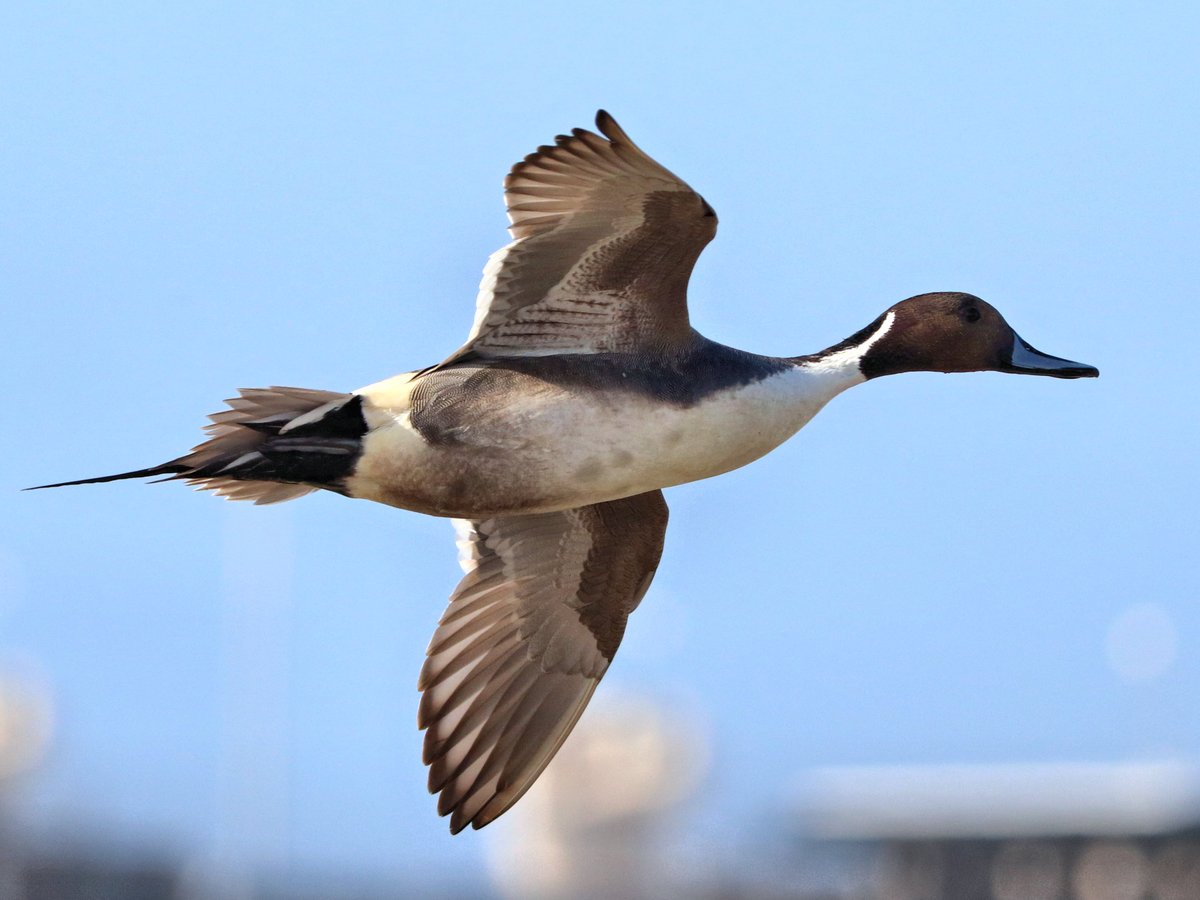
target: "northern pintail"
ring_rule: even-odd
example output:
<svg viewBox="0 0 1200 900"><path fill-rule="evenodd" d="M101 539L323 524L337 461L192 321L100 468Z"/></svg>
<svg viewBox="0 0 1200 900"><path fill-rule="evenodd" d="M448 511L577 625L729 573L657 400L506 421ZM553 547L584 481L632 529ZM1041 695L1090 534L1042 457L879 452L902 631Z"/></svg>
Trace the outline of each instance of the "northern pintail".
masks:
<svg viewBox="0 0 1200 900"><path fill-rule="evenodd" d="M242 390L207 426L209 438L185 456L148 468L64 485L165 475L237 500L274 503L322 489L455 520L464 576L433 636L420 677L419 725L440 815L449 814L451 831L484 826L510 808L537 778L574 726L618 648L629 616L645 594L660 560L669 512L660 489L728 472L766 454L800 429L836 394L876 377L910 371L996 371L1070 378L1098 376L1097 368L1040 353L1020 338L990 304L966 293L927 293L904 300L841 343L811 355L783 358L751 354L707 340L690 326L685 294L693 264L717 230L717 214L699 194L637 147L611 116L601 110L596 118L599 134L579 128L517 162L504 182L512 242L491 256L485 268L467 343L442 362L347 393L280 387Z"/></svg>

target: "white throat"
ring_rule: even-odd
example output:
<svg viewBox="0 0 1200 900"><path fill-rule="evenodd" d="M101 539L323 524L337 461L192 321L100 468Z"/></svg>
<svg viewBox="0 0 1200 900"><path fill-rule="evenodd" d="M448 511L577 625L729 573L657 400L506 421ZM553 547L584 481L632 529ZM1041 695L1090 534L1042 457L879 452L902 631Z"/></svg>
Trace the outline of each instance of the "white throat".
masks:
<svg viewBox="0 0 1200 900"><path fill-rule="evenodd" d="M823 395L821 405L848 388L867 380L861 369L861 361L873 347L890 331L895 319L895 313L889 310L884 317L880 325L870 336L860 343L798 364L797 369L803 373L811 385L809 389L815 398Z"/></svg>
<svg viewBox="0 0 1200 900"><path fill-rule="evenodd" d="M894 323L894 313L888 312L877 329L860 343L814 358L798 361L786 370L754 384L738 389L703 406L702 413L712 416L713 423L741 422L736 431L746 438L745 455L738 458L737 465L741 465L777 446L804 426L832 399L845 390L867 380L861 369L861 360L889 331Z"/></svg>

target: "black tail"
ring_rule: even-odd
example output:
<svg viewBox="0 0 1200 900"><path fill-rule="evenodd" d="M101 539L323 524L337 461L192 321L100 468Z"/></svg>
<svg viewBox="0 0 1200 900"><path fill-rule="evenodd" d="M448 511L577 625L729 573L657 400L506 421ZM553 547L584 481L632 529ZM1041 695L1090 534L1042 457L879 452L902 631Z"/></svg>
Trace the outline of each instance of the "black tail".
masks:
<svg viewBox="0 0 1200 900"><path fill-rule="evenodd" d="M298 388L243 389L238 397L226 401L231 408L209 416L213 423L205 427L211 437L186 455L157 466L118 474L37 486L29 490L162 476L161 480L185 480L196 487L213 490L226 498L251 500L260 505L299 497L320 487L339 491L342 481L351 473L361 451L361 440L367 429L359 396Z"/></svg>

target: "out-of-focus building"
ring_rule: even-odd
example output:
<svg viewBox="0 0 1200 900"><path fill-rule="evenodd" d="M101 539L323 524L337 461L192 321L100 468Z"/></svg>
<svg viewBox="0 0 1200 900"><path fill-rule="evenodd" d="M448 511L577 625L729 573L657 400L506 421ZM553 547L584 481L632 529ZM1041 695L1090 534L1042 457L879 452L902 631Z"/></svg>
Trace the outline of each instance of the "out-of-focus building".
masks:
<svg viewBox="0 0 1200 900"><path fill-rule="evenodd" d="M799 779L795 791L759 819L716 822L708 835L697 837L696 815L710 757L708 734L686 710L610 694L595 705L527 796L487 833L492 889L500 896L530 900L653 900L676 897L691 900L1200 900L1200 766L1172 761L1105 764L835 767L810 770ZM491 896L485 883L433 893L429 884L369 881L353 872L250 871L240 878L147 848L118 848L97 834L78 844L51 839L35 845L20 830L12 803L48 751L52 722L49 692L35 680L0 677L0 900L392 900L399 897L473 898Z"/></svg>
<svg viewBox="0 0 1200 900"><path fill-rule="evenodd" d="M683 874L668 837L686 826L687 803L706 767L707 752L694 727L649 704L614 704L585 722L492 841L491 863L496 885L505 896L516 898L701 898L711 900L1200 900L1200 766L1170 761L1141 763L843 767L812 770L800 779L788 816L764 818L758 836L730 823L729 838L742 852L722 855L718 865Z"/></svg>
<svg viewBox="0 0 1200 900"><path fill-rule="evenodd" d="M823 883L804 886L799 895L886 900L1200 900L1200 767L1176 762L1143 763L908 767L851 767L816 770L803 779L798 802L798 829L806 836L796 862L801 871L812 860L811 870L824 873Z"/></svg>

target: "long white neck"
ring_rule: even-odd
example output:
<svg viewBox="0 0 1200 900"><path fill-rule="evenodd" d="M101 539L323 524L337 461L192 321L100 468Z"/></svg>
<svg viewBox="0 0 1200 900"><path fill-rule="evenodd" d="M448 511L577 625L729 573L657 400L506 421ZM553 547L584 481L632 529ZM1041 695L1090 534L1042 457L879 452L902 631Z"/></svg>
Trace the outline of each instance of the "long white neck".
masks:
<svg viewBox="0 0 1200 900"><path fill-rule="evenodd" d="M828 351L793 360L795 365L788 379L790 387L795 396L796 413L799 419L796 429L802 427L830 400L845 390L867 380L860 367L861 360L890 329L894 320L894 313L889 311L881 320L879 326L856 343L840 345Z"/></svg>
<svg viewBox="0 0 1200 900"><path fill-rule="evenodd" d="M717 393L683 415L696 435L688 444L691 457L677 471L688 474L679 481L709 476L744 465L780 445L808 423L831 399L847 389L866 380L859 363L891 326L894 317L889 312L879 322L830 349L810 356L790 359L786 368L761 380L729 391Z"/></svg>

